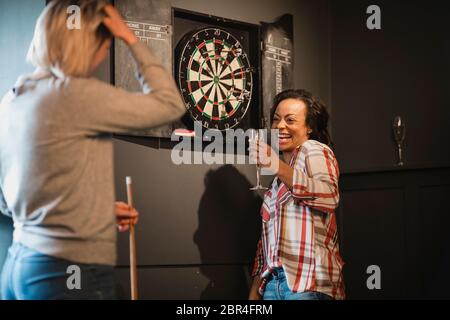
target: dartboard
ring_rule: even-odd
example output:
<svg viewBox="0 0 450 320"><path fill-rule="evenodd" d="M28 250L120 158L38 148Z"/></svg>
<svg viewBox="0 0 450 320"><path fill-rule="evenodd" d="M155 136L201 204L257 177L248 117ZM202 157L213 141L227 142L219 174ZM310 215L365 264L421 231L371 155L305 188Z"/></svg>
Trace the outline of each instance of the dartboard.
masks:
<svg viewBox="0 0 450 320"><path fill-rule="evenodd" d="M250 105L252 94L252 69L248 57L241 44L231 33L219 28L204 28L187 34L178 45L178 55L179 63L177 73L179 87L189 114L194 121L200 121L205 128L224 130L237 126L244 117Z"/></svg>

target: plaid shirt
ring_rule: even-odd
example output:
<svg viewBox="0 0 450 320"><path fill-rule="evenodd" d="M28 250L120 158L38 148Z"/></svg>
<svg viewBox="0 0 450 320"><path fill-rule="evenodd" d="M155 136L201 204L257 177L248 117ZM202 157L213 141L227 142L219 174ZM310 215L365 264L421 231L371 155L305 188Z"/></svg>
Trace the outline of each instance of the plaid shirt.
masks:
<svg viewBox="0 0 450 320"><path fill-rule="evenodd" d="M278 178L274 179L270 189L265 193L262 207L260 212L263 220L261 238L259 242L252 274L263 278L259 292L263 294L267 279L272 269L280 267L284 269L289 287L293 292L316 291L327 294L336 299L345 299L345 294L342 273L343 262L339 253L336 219L334 211L339 201L338 181L339 175L339 169L335 156L329 147L314 140L308 140L294 151L290 164L294 169L292 190L288 189Z"/></svg>

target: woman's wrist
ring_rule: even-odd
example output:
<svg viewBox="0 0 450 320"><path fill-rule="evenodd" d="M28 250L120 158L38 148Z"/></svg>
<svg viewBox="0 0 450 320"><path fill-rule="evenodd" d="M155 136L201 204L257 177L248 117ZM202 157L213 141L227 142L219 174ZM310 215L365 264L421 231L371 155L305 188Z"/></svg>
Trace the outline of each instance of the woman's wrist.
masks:
<svg viewBox="0 0 450 320"><path fill-rule="evenodd" d="M289 188L292 188L293 182L294 169L282 160L280 159L277 172L276 174L279 179Z"/></svg>
<svg viewBox="0 0 450 320"><path fill-rule="evenodd" d="M123 37L123 41L129 46L130 46L138 42L139 41L138 39L133 32L131 32L127 34L127 35Z"/></svg>

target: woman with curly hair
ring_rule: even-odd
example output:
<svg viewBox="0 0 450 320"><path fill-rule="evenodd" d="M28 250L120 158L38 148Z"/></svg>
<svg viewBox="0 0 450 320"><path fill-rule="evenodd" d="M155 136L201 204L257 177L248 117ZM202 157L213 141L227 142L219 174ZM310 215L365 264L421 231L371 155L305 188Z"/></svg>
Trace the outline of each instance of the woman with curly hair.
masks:
<svg viewBox="0 0 450 320"><path fill-rule="evenodd" d="M282 155L281 159L271 148L261 142L250 145L251 155L266 150L270 161L258 161L259 165L277 167L276 177L264 197L261 213L262 219L262 231L256 255L253 273L254 279L250 294L250 299L281 300L311 300L344 299L345 295L342 273L343 262L340 256L339 250L335 211L339 201L338 179L339 175L338 163L331 148L331 142L327 127L329 118L327 110L321 101L305 90L288 90L278 94L275 98L271 114L272 129L279 129L279 148Z"/></svg>

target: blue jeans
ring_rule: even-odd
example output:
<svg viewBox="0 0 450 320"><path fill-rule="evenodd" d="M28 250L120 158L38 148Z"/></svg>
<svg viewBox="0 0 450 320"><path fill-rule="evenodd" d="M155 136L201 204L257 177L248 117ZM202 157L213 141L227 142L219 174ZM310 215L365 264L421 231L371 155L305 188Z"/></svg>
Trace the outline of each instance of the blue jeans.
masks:
<svg viewBox="0 0 450 320"><path fill-rule="evenodd" d="M332 300L334 299L330 296L320 292L314 292L310 291L306 292L293 292L289 289L284 271L282 268L278 268L273 270L273 271L269 277L264 293L263 298L265 300Z"/></svg>
<svg viewBox="0 0 450 320"><path fill-rule="evenodd" d="M7 300L38 300L61 299L115 299L114 270L113 266L93 265L76 263L42 254L26 247L19 243L13 243L9 249L7 258L4 265L1 277L1 298ZM68 266L74 265L79 267L79 280L80 288L73 288L73 284L78 284L73 276L76 274L72 271L68 272Z"/></svg>

